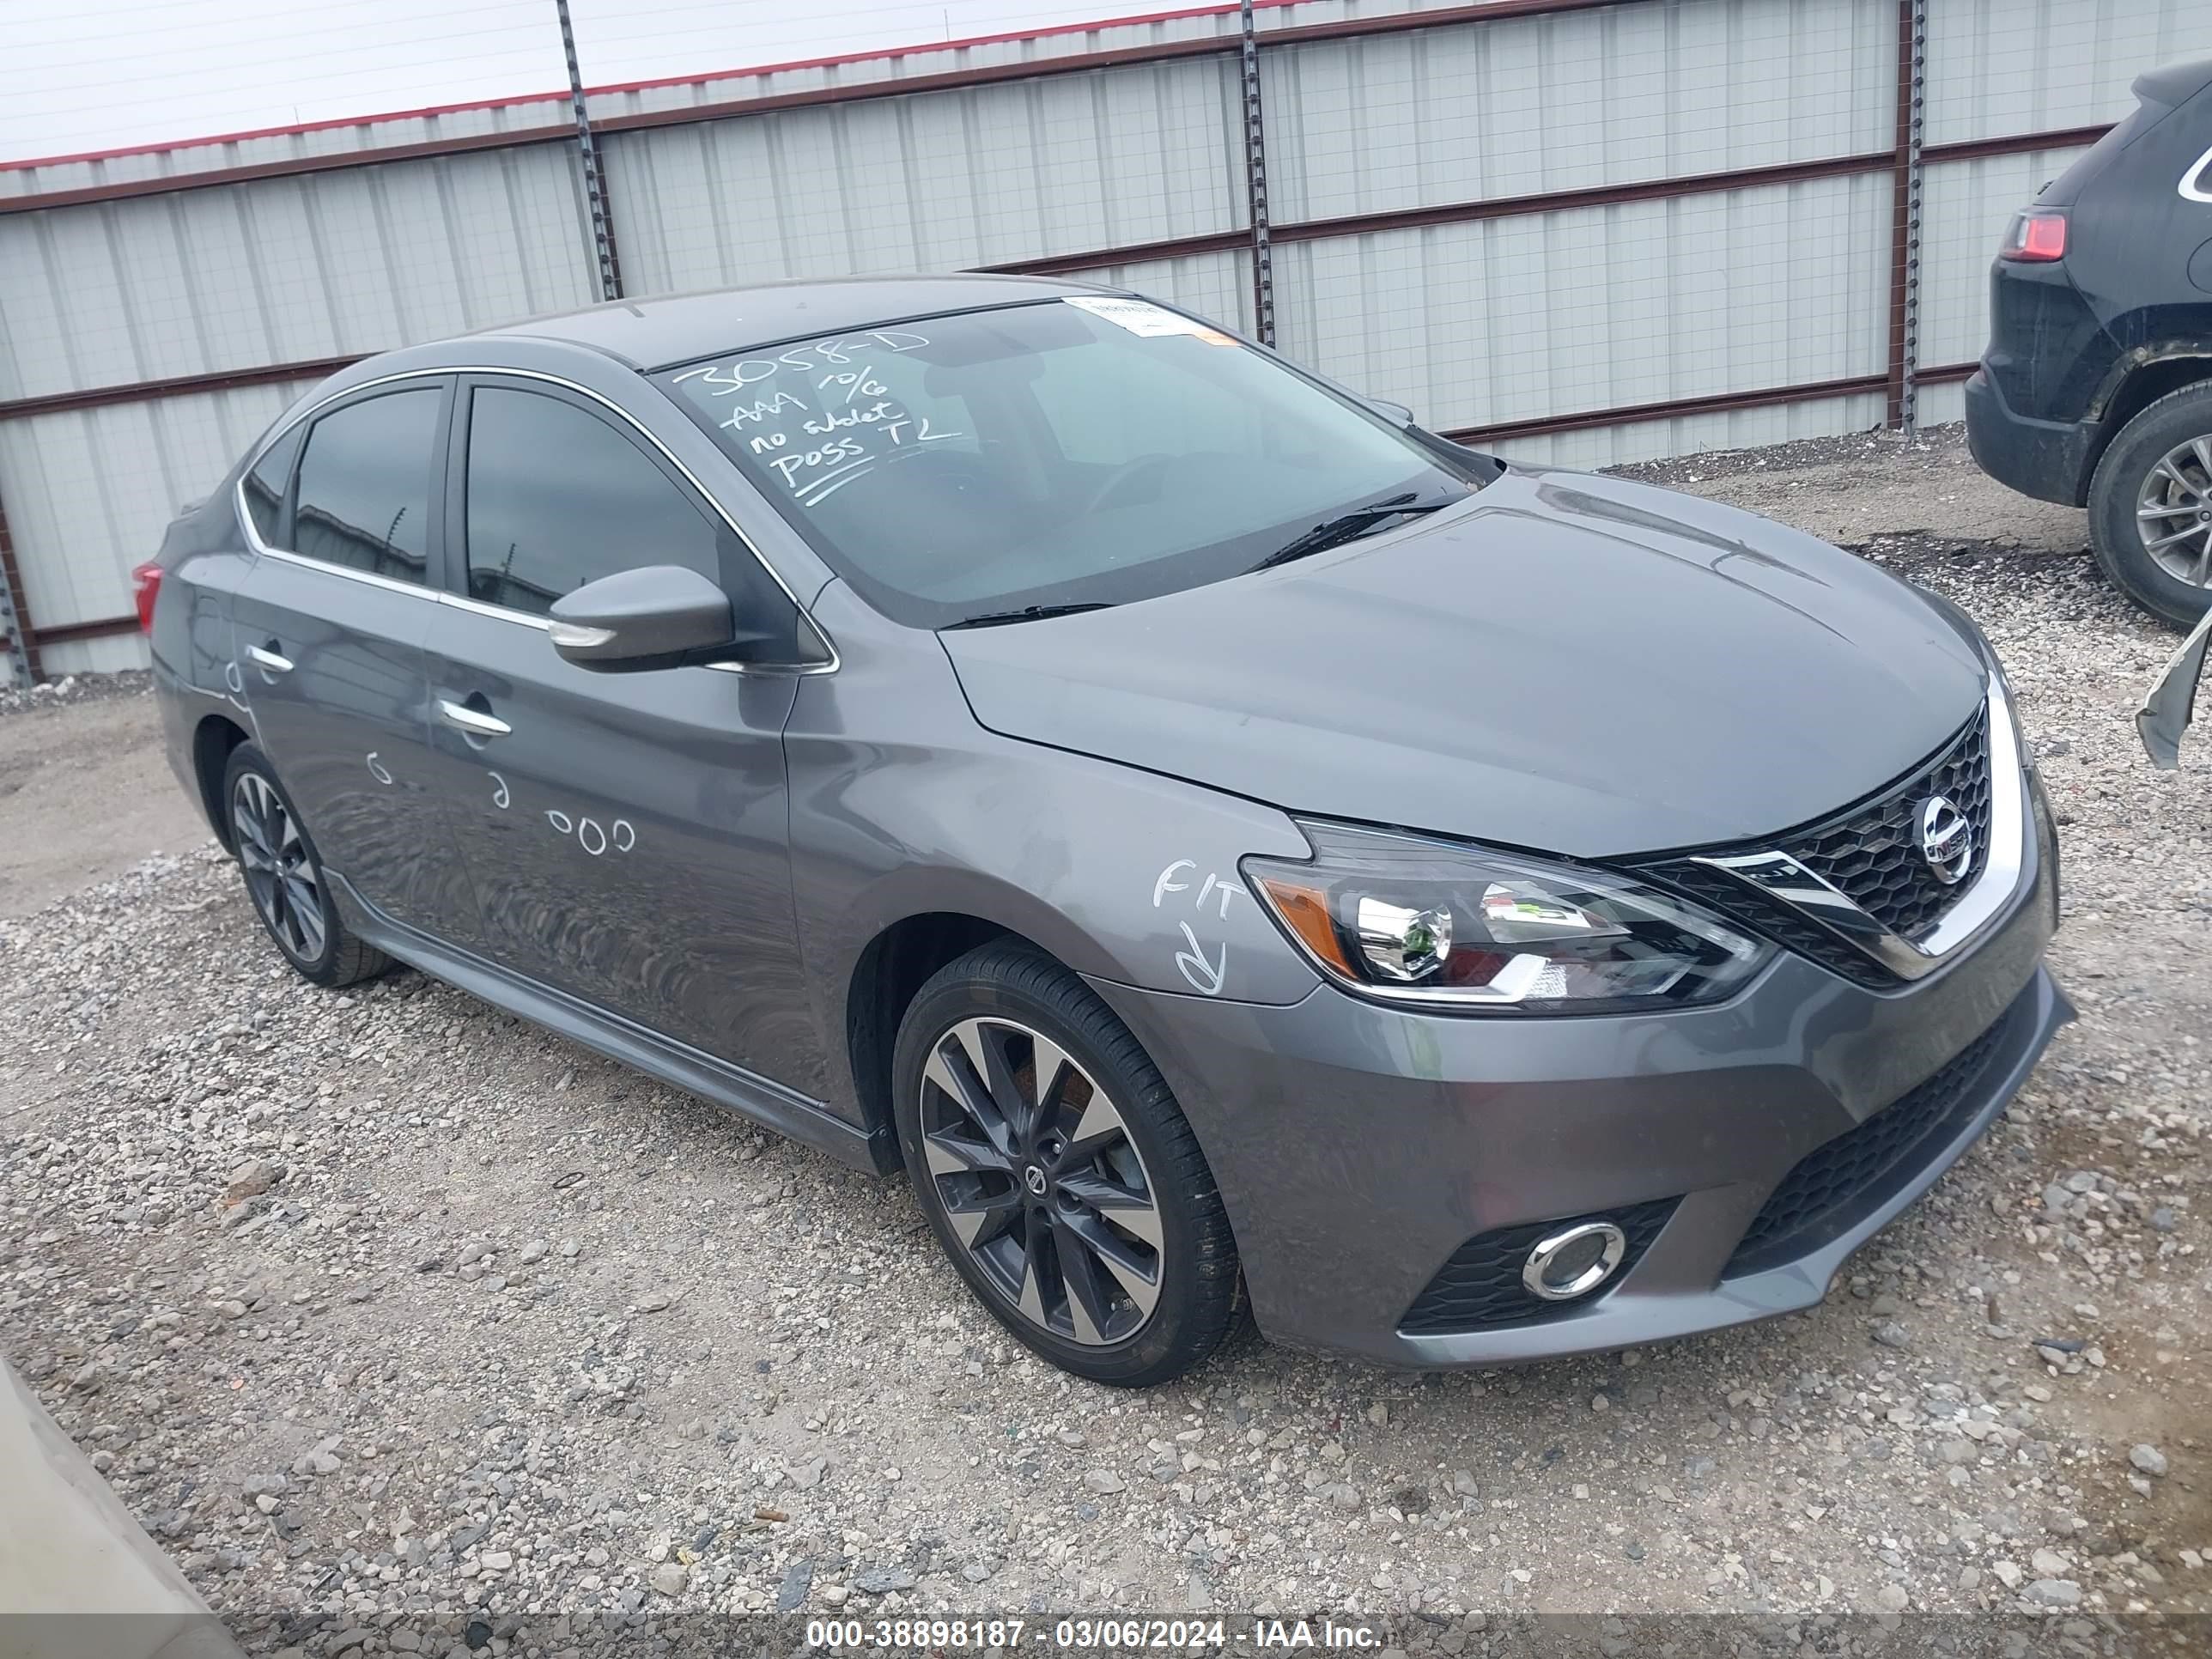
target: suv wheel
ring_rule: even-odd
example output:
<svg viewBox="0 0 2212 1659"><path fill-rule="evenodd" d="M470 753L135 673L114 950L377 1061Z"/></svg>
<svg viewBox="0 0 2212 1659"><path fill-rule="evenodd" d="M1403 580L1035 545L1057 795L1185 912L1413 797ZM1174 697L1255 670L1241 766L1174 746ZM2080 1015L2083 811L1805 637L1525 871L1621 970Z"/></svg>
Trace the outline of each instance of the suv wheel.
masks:
<svg viewBox="0 0 2212 1659"><path fill-rule="evenodd" d="M1178 1376L1211 1355L1231 1330L1241 1307L1237 1260L1224 1211L1198 1144L1164 1081L1133 1036L1077 976L1027 946L994 943L953 962L924 985L902 1020L894 1058L896 1123L907 1169L939 1243L972 1291L1018 1339L1054 1365L1092 1382L1144 1387Z"/></svg>
<svg viewBox="0 0 2212 1659"><path fill-rule="evenodd" d="M252 902L264 927L292 967L308 981L328 988L346 986L382 973L392 965L391 958L351 935L342 921L319 866L311 837L262 751L249 742L234 749L226 770L224 793L230 836Z"/></svg>
<svg viewBox="0 0 2212 1659"><path fill-rule="evenodd" d="M2088 506L2092 549L2108 577L2135 602L2179 627L2190 627L2212 606L2212 382L2184 388L2151 403L2122 429L2101 458L2091 486Z"/></svg>

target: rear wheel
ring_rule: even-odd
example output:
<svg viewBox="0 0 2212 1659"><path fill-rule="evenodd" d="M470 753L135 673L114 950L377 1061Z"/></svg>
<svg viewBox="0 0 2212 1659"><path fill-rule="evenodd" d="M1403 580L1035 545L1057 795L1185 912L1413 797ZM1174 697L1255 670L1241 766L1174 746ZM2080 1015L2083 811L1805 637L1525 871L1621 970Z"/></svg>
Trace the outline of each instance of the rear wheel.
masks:
<svg viewBox="0 0 2212 1659"><path fill-rule="evenodd" d="M2212 606L2212 383L2199 383L2154 401L2127 423L2101 458L2092 483L2088 505L2093 551L2110 579L2135 602L2177 626L2190 627Z"/></svg>
<svg viewBox="0 0 2212 1659"><path fill-rule="evenodd" d="M1136 1388L1168 1381L1205 1360L1233 1328L1239 1307L1238 1264L1226 1217L1206 1164L1166 1084L1133 1036L1077 976L1027 946L994 943L951 963L924 985L902 1021L894 1060L896 1125L908 1175L940 1244L974 1294L1021 1341L1060 1369L1096 1382Z"/></svg>
<svg viewBox="0 0 2212 1659"><path fill-rule="evenodd" d="M321 871L311 837L263 752L248 741L233 750L226 771L223 796L230 833L250 898L263 925L292 967L313 983L332 988L381 975L392 965L392 959L354 937L345 927Z"/></svg>

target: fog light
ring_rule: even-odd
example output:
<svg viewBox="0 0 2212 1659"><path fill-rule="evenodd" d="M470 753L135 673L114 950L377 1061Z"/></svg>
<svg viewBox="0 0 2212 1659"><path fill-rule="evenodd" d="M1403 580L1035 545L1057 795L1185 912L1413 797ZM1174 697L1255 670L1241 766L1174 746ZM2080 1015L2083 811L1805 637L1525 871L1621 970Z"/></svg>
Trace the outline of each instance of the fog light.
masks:
<svg viewBox="0 0 2212 1659"><path fill-rule="evenodd" d="M1626 1237L1620 1228L1609 1222L1587 1221L1567 1226L1540 1239L1530 1251L1522 1269L1522 1284L1530 1293L1546 1301L1565 1301L1586 1295L1605 1282L1620 1265L1626 1250Z"/></svg>

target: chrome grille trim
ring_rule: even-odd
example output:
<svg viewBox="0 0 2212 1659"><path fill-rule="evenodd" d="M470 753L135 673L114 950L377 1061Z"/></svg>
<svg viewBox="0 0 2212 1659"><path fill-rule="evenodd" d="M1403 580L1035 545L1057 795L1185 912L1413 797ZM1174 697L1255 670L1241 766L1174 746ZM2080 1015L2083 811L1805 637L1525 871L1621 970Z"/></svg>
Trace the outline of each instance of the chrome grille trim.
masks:
<svg viewBox="0 0 2212 1659"><path fill-rule="evenodd" d="M1692 861L1722 872L1782 902L1903 980L1917 980L1932 972L1990 923L2016 892L2026 861L2027 805L2017 730L2002 680L1992 672L1988 680L1985 719L1990 801L1989 846L1980 873L1917 940L1900 936L1859 902L1784 850L1695 856Z"/></svg>

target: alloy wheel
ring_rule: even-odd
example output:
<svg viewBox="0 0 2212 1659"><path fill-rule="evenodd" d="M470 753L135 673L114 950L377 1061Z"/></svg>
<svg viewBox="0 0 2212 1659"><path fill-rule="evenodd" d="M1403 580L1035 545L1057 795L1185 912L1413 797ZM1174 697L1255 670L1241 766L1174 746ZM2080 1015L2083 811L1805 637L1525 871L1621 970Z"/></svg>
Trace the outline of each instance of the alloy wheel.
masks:
<svg viewBox="0 0 2212 1659"><path fill-rule="evenodd" d="M2139 491L2136 514L2137 530L2146 553L2168 574L2197 586L2212 586L2212 436L2197 436L2176 447L2151 468Z"/></svg>
<svg viewBox="0 0 2212 1659"><path fill-rule="evenodd" d="M270 782L254 771L244 771L238 776L232 797L232 821L239 856L251 896L266 927L296 961L312 963L323 955L326 939L319 872L296 819Z"/></svg>
<svg viewBox="0 0 2212 1659"><path fill-rule="evenodd" d="M1092 1075L1047 1036L1010 1019L985 1018L963 1020L939 1036L922 1071L921 1126L929 1176L950 1226L986 1280L1030 1322L1060 1337L1091 1346L1122 1342L1144 1327L1158 1304L1164 1279L1163 1225L1156 1191L1120 1109Z"/></svg>

